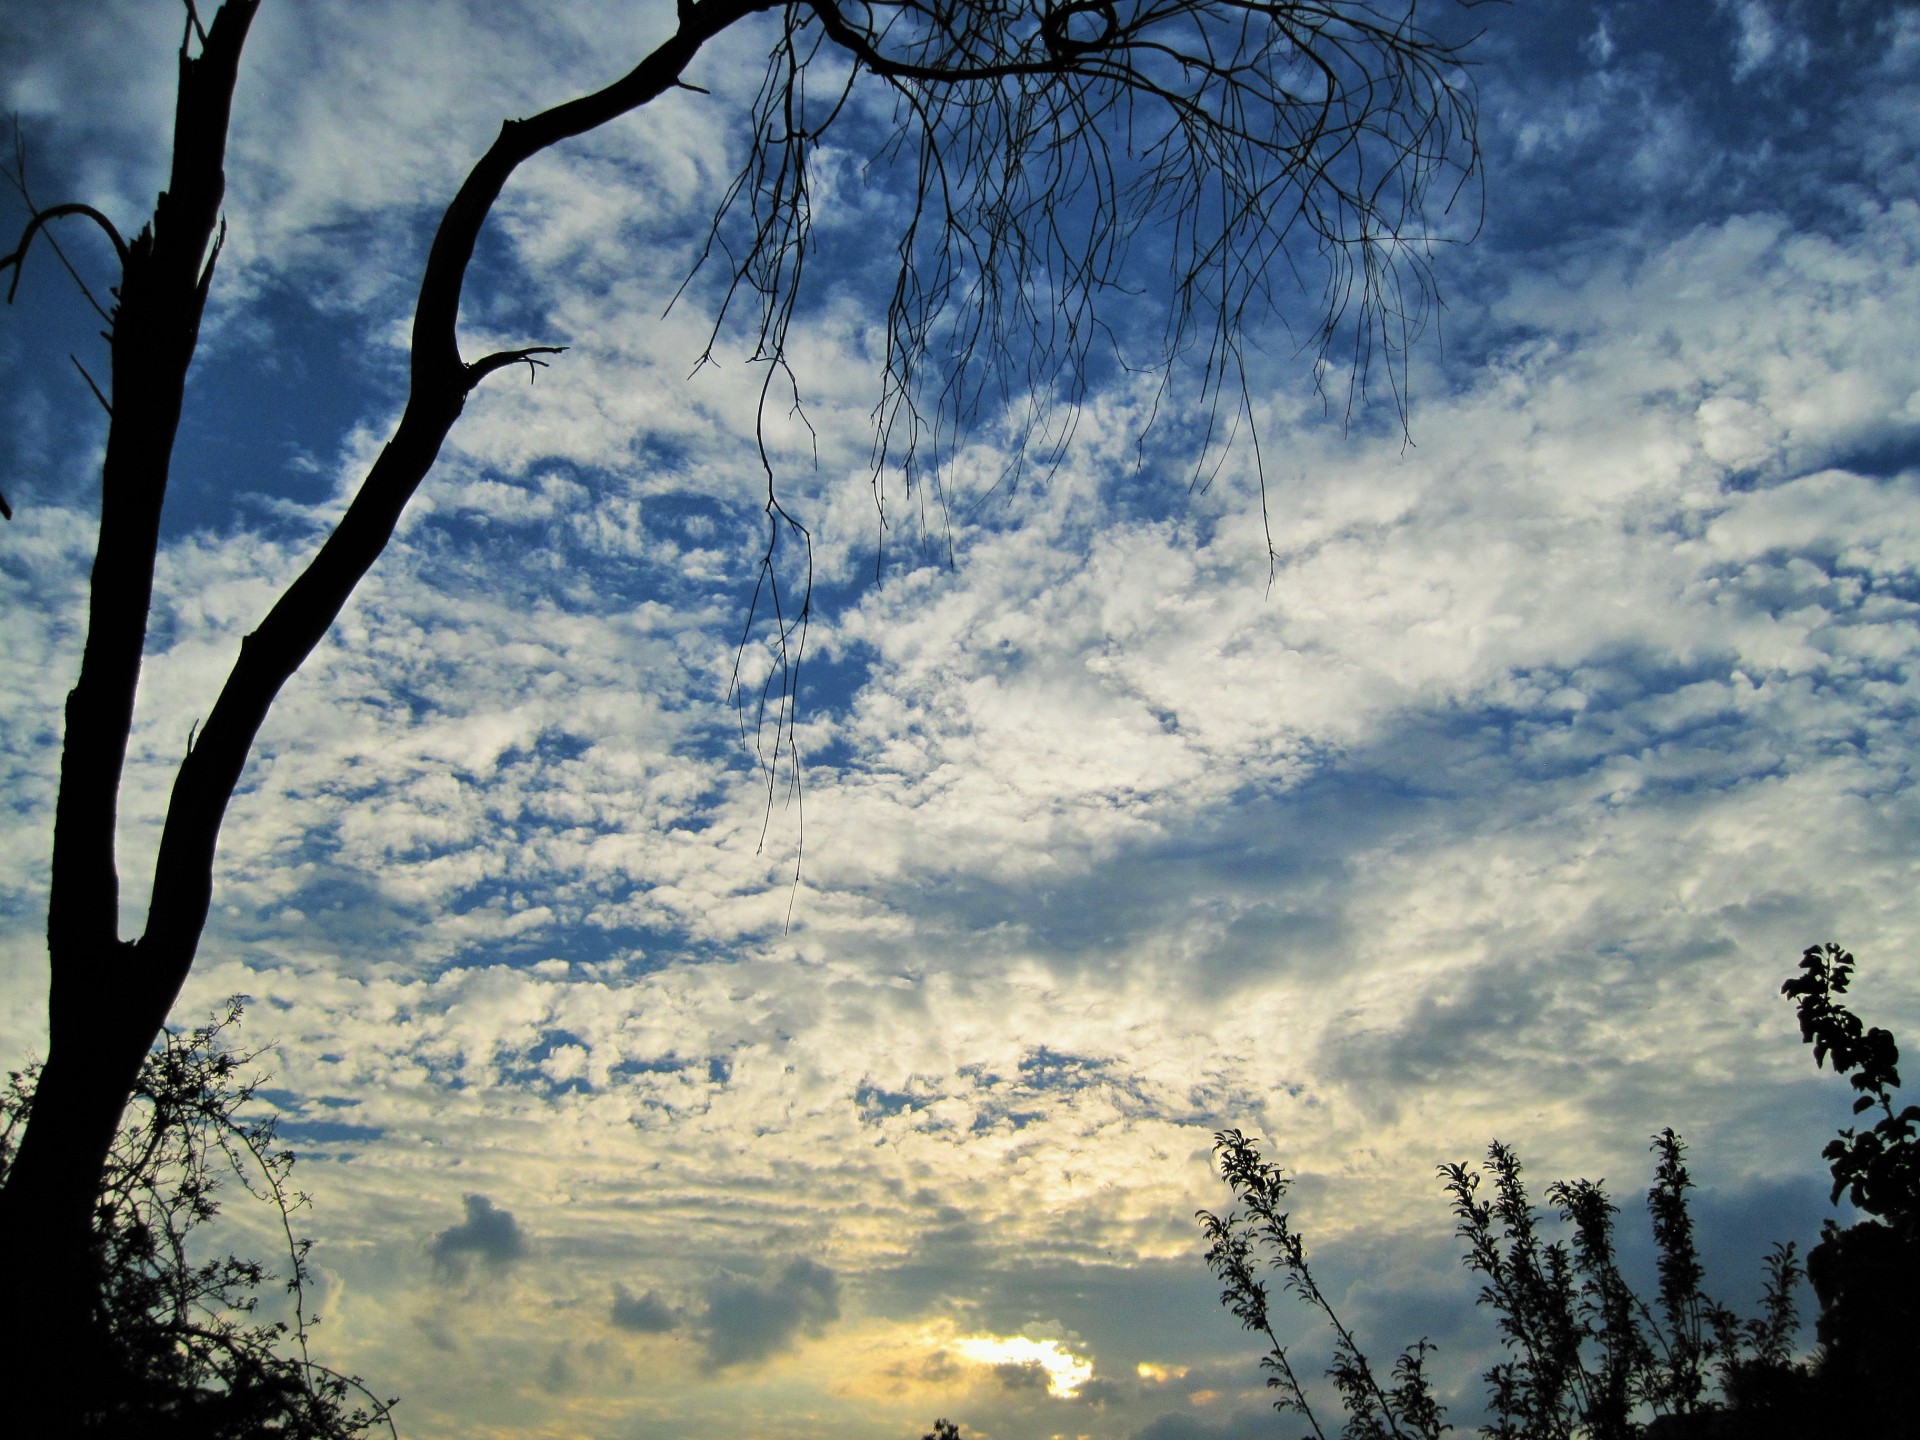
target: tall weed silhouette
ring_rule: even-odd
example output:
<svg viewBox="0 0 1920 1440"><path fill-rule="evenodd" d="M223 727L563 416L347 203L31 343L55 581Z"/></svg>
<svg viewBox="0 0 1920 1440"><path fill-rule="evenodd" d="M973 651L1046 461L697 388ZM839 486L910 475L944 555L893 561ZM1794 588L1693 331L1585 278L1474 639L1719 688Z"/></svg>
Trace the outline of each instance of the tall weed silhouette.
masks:
<svg viewBox="0 0 1920 1440"><path fill-rule="evenodd" d="M1493 1311L1505 1358L1486 1371L1490 1440L1760 1440L1834 1433L1855 1440L1912 1440L1920 1407L1920 1105L1896 1109L1898 1047L1890 1032L1866 1026L1841 1003L1855 968L1854 956L1829 943L1808 948L1782 992L1798 1004L1802 1039L1858 1092L1853 1113L1881 1112L1870 1130L1843 1129L1825 1148L1835 1203L1844 1195L1868 1218L1846 1229L1829 1220L1804 1265L1794 1243L1777 1243L1763 1260L1760 1313L1744 1318L1708 1294L1689 1201L1694 1188L1683 1138L1669 1126L1652 1135L1653 1179L1646 1198L1658 1279L1651 1301L1638 1294L1622 1274L1616 1246L1619 1210L1598 1180L1555 1181L1543 1191L1550 1212L1535 1207L1517 1150L1495 1139L1482 1169L1463 1161L1439 1166L1467 1268L1482 1280L1476 1303ZM1424 1367L1433 1348L1424 1338L1402 1352L1385 1387L1313 1276L1301 1232L1283 1206L1292 1180L1237 1128L1216 1133L1213 1153L1237 1203L1225 1215L1197 1212L1224 1306L1270 1345L1261 1362L1279 1411L1305 1417L1315 1437L1327 1436L1271 1319L1267 1274L1320 1315L1335 1335L1331 1376L1346 1412L1346 1437L1436 1437L1449 1428ZM1819 1301L1818 1350L1807 1361L1796 1359L1800 1284L1810 1278Z"/></svg>

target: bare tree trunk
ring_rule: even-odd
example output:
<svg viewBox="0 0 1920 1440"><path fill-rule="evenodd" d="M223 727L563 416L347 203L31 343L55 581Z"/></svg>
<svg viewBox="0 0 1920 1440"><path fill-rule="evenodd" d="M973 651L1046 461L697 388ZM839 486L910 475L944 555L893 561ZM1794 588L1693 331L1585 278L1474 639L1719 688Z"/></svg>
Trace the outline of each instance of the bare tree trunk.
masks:
<svg viewBox="0 0 1920 1440"><path fill-rule="evenodd" d="M79 680L69 697L55 827L48 929L51 977L49 1051L32 1112L0 1197L0 1353L30 1387L55 1374L93 1374L100 1341L89 1232L107 1154L141 1062L187 978L209 910L217 835L262 721L284 684L311 653L384 547L473 390L489 373L556 350L542 345L462 361L456 333L460 294L481 225L514 169L535 153L644 105L670 87L705 40L777 0L714 0L682 10L680 31L617 83L522 121L508 121L447 208L431 250L415 310L409 399L396 431L321 549L249 635L205 724L177 772L164 824L146 923L139 941L119 939L115 820L151 596L161 510L186 381L216 257L227 127L241 49L260 0L226 0L194 56L182 45L172 178L149 227L121 249L123 272L112 328L112 404L87 639ZM85 1393L70 1387L46 1400L72 1408Z"/></svg>
<svg viewBox="0 0 1920 1440"><path fill-rule="evenodd" d="M178 989L158 980L139 947L118 938L117 805L147 625L161 513L184 390L217 254L228 120L241 51L259 0L228 0L204 35L198 56L181 47L172 172L149 225L121 249L122 272L110 338L113 407L102 474L100 533L91 583L87 639L78 680L67 701L49 897L49 1051L31 1118L0 1195L0 1349L35 1388L91 1349L90 1227L105 1159L139 1065Z"/></svg>

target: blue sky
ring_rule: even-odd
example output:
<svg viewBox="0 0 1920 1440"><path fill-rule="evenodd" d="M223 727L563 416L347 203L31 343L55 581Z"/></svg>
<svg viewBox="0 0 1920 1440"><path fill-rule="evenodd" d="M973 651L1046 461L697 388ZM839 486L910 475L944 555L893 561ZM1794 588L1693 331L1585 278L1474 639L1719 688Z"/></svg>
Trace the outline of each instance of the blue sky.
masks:
<svg viewBox="0 0 1920 1440"><path fill-rule="evenodd" d="M727 687L765 674L764 631L739 648L763 537L749 367L738 344L701 372L702 293L662 316L733 168L765 35L724 36L688 72L699 85L526 168L496 211L464 311L468 345L567 343L535 383L502 374L475 397L392 547L269 721L222 840L213 921L177 1021L244 991L313 1196L323 1355L398 1395L407 1436L909 1436L946 1414L995 1439L1274 1436L1249 1341L1215 1303L1191 1212L1225 1200L1206 1163L1213 1130L1241 1126L1299 1175L1297 1217L1376 1352L1429 1334L1464 1423L1495 1340L1458 1265L1434 1166L1511 1142L1537 1178L1607 1176L1637 1237L1649 1133L1670 1124L1691 1140L1714 1287L1744 1300L1771 1239L1812 1239L1826 1208L1817 1150L1846 1113L1845 1087L1814 1071L1778 987L1804 945L1837 937L1862 956L1857 1008L1902 1036L1920 1034L1914 885L1920 634L1918 11L1907 4L1526 2L1476 10L1486 215L1478 241L1437 255L1445 318L1411 355L1408 431L1379 403L1342 425L1283 333L1253 360L1277 567L1269 580L1258 480L1244 446L1198 491L1179 462L1132 463L1151 390L1103 375L1055 474L1007 491L990 427L952 472L952 555L898 507L876 579L880 527L864 467L877 380L857 257L889 203L842 151L821 208L820 288L794 333L819 455L792 424L773 431L786 502L813 532L817 591L798 722L805 808L766 788ZM244 634L350 493L396 416L411 288L437 210L501 121L605 81L664 33L666 4L268 3L248 44L229 159L229 235L183 424L121 832L126 894L140 896L171 768ZM103 424L66 353L102 373L105 347L39 253L0 328L0 486L17 512L0 536L10 652L0 671L0 1050L15 1064L42 1042L44 892L61 702L76 667ZM89 200L132 229L162 182L179 7L119 1L38 5L0 36L0 104L19 115L37 198ZM76 226L69 249L97 277L104 250Z"/></svg>

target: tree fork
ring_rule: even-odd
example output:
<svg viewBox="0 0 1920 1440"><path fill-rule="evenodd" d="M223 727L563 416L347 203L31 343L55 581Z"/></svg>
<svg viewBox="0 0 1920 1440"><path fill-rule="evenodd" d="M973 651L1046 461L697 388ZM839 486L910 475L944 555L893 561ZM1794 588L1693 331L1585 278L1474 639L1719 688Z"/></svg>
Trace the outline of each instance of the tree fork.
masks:
<svg viewBox="0 0 1920 1440"><path fill-rule="evenodd" d="M160 517L184 392L217 251L226 139L240 55L260 0L228 0L202 37L197 57L181 42L172 171L149 224L120 251L123 268L109 336L114 402L102 472L100 532L90 587L87 639L78 678L67 702L49 894L49 1051L41 1089L0 1200L0 1232L11 1251L4 1265L8 1293L0 1299L0 1352L40 1386L61 1365L93 1358L90 1220L108 1149L152 1033L122 1001L138 988L136 950L117 936L119 889L115 852L117 806L150 606ZM69 1385L46 1397L57 1406L79 1404Z"/></svg>
<svg viewBox="0 0 1920 1440"><path fill-rule="evenodd" d="M164 824L144 933L135 943L118 938L117 805L150 606L160 518L185 387L217 255L227 133L242 46L260 0L227 0L204 31L192 16L181 51L172 174L149 225L126 247L112 329L113 403L102 483L102 513L80 677L68 698L49 903L49 1048L38 1094L0 1198L0 1232L13 1247L12 1263L0 1263L0 1350L24 1377L47 1374L98 1348L90 1311L90 1224L103 1166L141 1062L186 981L209 912L217 835L259 729L279 691L317 645L385 546L475 387L493 371L563 347L535 345L464 362L457 344L458 302L480 229L509 178L531 156L640 107L672 87L705 40L780 0L710 0L682 7L680 30L619 81L524 120L508 120L455 195L436 233L415 305L409 398L395 433L318 552L248 636L207 721L177 772Z"/></svg>

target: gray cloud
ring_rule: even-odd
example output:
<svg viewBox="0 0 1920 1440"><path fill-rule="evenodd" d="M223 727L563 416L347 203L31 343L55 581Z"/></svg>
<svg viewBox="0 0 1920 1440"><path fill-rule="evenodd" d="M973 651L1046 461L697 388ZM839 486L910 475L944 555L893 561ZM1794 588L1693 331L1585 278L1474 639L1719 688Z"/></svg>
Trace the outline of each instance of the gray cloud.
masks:
<svg viewBox="0 0 1920 1440"><path fill-rule="evenodd" d="M636 1333L654 1334L670 1332L677 1323L676 1311L654 1290L648 1290L643 1296L633 1296L622 1286L616 1285L610 1316L612 1322L616 1327Z"/></svg>
<svg viewBox="0 0 1920 1440"><path fill-rule="evenodd" d="M757 1363L788 1347L802 1335L816 1335L839 1316L839 1280L831 1269L803 1257L795 1257L770 1281L729 1274L718 1275L707 1288L703 1333L707 1361L712 1368Z"/></svg>
<svg viewBox="0 0 1920 1440"><path fill-rule="evenodd" d="M511 1213L497 1208L486 1195L469 1193L464 1198L467 1219L438 1233L430 1247L436 1265L455 1275L466 1275L470 1262L477 1261L491 1270L500 1270L523 1257L527 1249L525 1233Z"/></svg>
<svg viewBox="0 0 1920 1440"><path fill-rule="evenodd" d="M1046 1391L1052 1378L1046 1368L1037 1361L1000 1363L991 1368L994 1379L1001 1389L1009 1391Z"/></svg>

